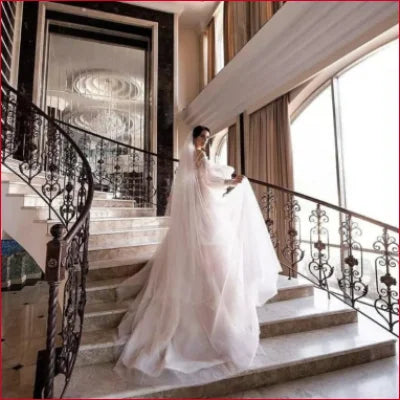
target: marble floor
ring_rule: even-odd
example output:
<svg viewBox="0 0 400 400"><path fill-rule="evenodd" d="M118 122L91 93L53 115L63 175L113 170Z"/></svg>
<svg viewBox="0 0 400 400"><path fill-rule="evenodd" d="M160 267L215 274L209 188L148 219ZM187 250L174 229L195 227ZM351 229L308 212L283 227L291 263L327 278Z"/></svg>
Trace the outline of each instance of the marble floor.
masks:
<svg viewBox="0 0 400 400"><path fill-rule="evenodd" d="M48 287L46 282L40 282L34 286L25 287L20 291L2 293L2 398L28 398L32 396L35 371L37 352L45 347L45 337ZM236 393L228 397L232 398L367 398L394 399L399 398L398 381L399 361L397 356L375 361L370 363L302 379L254 390ZM359 319L360 328L371 329L371 322L360 314ZM321 301L326 301L324 294L316 291L315 296L320 296Z"/></svg>
<svg viewBox="0 0 400 400"><path fill-rule="evenodd" d="M2 292L2 389L2 398L28 398L33 396L33 385L36 367L37 352L45 348L45 342L48 294L48 287L47 282L42 281L33 286L27 286L19 291L10 291Z"/></svg>

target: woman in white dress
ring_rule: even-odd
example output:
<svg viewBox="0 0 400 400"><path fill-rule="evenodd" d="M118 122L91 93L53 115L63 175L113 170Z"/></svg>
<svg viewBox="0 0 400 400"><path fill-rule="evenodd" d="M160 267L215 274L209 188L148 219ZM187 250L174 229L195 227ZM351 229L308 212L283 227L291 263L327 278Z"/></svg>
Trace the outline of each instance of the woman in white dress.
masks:
<svg viewBox="0 0 400 400"><path fill-rule="evenodd" d="M129 309L118 327L118 340L125 345L116 365L116 371L139 383L199 383L221 378L244 370L250 367L259 348L259 324L256 309L277 293L277 277L281 267L272 244L259 206L247 178L241 176L231 179L233 168L228 166L220 166L207 159L204 149L210 133L207 127L198 126L189 134L181 151L180 163L174 181L167 209L170 215L169 230L153 257L139 272L124 282L119 289L119 299L129 300ZM234 188L227 192L228 187Z"/></svg>

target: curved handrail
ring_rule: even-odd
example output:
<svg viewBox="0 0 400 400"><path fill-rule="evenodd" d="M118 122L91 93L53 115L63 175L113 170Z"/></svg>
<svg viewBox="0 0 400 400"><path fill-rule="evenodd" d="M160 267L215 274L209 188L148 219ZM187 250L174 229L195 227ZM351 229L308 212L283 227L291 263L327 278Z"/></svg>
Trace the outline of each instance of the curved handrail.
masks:
<svg viewBox="0 0 400 400"><path fill-rule="evenodd" d="M152 152L142 149L117 141L113 139L102 136L93 132L87 130L80 127L75 126L61 120L55 119L56 122L61 125L65 125L66 126L82 132L82 133L90 135L96 137L101 140L105 140L109 142L113 143L119 146L122 146L141 153L157 157L168 161L179 162L179 159L164 156L157 153Z"/></svg>
<svg viewBox="0 0 400 400"><path fill-rule="evenodd" d="M399 231L398 227L391 225L343 207L341 207L323 200L281 186L249 177L247 177L250 182L281 191L324 206L346 214L352 215L352 216L370 223L375 224L392 231ZM128 148L140 152L154 156L158 158L170 161L179 162L179 159L168 157L144 150L103 136L59 120L56 121L61 124L62 124L84 133L115 144L119 146Z"/></svg>
<svg viewBox="0 0 400 400"><path fill-rule="evenodd" d="M399 231L399 228L375 219L366 216L356 212L350 210L319 199L306 195L302 193L291 190L278 185L273 184L248 177L249 181L257 184L284 192L318 204L322 205L340 212L346 214L352 215L352 216L370 223L375 224L392 231Z"/></svg>
<svg viewBox="0 0 400 400"><path fill-rule="evenodd" d="M81 160L84 165L84 169L87 171L87 175L89 191L85 205L78 218L70 229L65 224L63 220L59 215L56 209L52 206L50 201L41 193L37 191L35 187L31 187L48 205L59 218L61 223L65 226L67 233L64 239L69 240L77 231L90 211L91 206L94 194L93 176L92 175L90 166L85 156L79 147L61 127L56 123L57 121L51 118L38 107L35 104L31 103L29 105L36 113L52 123L68 142L78 154ZM23 94L5 82L1 84L9 91L14 93L19 99L23 99L27 102L24 98L24 94ZM30 185L29 181L23 174L18 176L25 182ZM2 162L7 166L4 161L9 157L3 158L2 156ZM18 174L11 166L10 170L17 174ZM2 94L0 96L1 102L3 101Z"/></svg>
<svg viewBox="0 0 400 400"><path fill-rule="evenodd" d="M394 334L394 326L399 322L395 318L398 313L398 293L393 287L397 282L390 272L393 268L397 268L398 263L395 258L398 248L395 237L389 233L398 232L398 228L394 226L328 202L278 185L248 177L249 182L264 187L267 193L263 195L262 201L267 201L263 208L264 217L274 246L281 259L282 266L286 267L290 278L298 274L322 289L327 291L328 295L338 297L337 293L329 288L329 279L333 274L335 266L329 262L329 234L325 239L320 237L320 233L326 231L324 224L330 219L322 207L342 213L344 218L340 218L339 231L341 243L340 247L343 253L338 271L341 276L336 283L342 292L341 300ZM368 291L368 282L363 282L363 252L362 245L356 241L355 237L360 230L357 222L353 219L358 219L382 228L382 236L378 236L373 245L377 257L375 261L375 289L372 294L375 303L371 304L361 298L367 295L372 296ZM312 202L316 205L308 219L313 225L310 232L310 252L311 260L307 265L312 278L301 273L297 267L299 262L305 259L305 250L301 248L301 222L297 213L301 208L297 200L301 199ZM274 225L273 216L274 190L283 194L288 198L278 205L284 214L285 231L280 227ZM108 148L113 148L108 142L113 143L118 147L146 153L145 151L73 126L67 126L82 134L97 137L102 145L107 144ZM356 304L368 305L375 308L378 313L386 322L389 328L360 309L356 308ZM168 158L158 154L146 152L157 157L159 161L164 159L179 162L179 160ZM115 160L117 152L112 152L108 155ZM284 234L283 243L278 236ZM385 271L378 270L378 265L385 269ZM381 312L387 312L388 317L383 316ZM355 254L360 250L360 255ZM103 163L105 159L100 157Z"/></svg>
<svg viewBox="0 0 400 400"><path fill-rule="evenodd" d="M88 246L90 210L94 195L94 183L90 165L83 152L70 136L49 116L25 97L25 95L4 82L1 90L6 96L6 101L2 101L2 163L7 166L7 160L15 156L20 172L9 166L47 205L61 222L51 228L52 239L47 245L45 277L49 284L49 303L47 323L46 349L43 359L39 355L38 362L45 363L38 371L34 394L38 397L53 398L54 377L61 372L65 377L65 381L61 396L62 397L68 385L77 356L82 334L84 312L86 301L86 277L88 270ZM61 338L63 344L57 353L56 349L58 295L59 285L65 279ZM31 183L43 171L45 182L42 186L42 194ZM57 212L52 202L57 199L63 200Z"/></svg>

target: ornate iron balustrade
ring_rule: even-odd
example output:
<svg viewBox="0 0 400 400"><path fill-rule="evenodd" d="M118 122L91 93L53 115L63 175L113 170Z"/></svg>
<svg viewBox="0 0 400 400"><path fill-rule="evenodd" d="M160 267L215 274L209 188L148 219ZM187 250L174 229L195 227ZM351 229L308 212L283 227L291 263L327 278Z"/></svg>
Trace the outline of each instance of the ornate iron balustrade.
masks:
<svg viewBox="0 0 400 400"><path fill-rule="evenodd" d="M398 322L398 283L396 278L398 271L398 228L312 197L275 185L249 178L257 195L272 240L289 279L300 275L328 293L345 302L397 336ZM143 158L152 157L149 169L142 168L144 175L151 177L151 168L155 168L164 158L154 153L146 152L65 124L65 128L72 134L75 140L84 143L95 140L97 148L110 149L97 156L94 154L89 157L94 170L105 164L110 165L96 178L100 183L103 176L111 177L114 168L116 176L120 162L113 160L119 154L138 153L143 152ZM127 192L128 198L135 198L133 187L149 181L154 182L152 178L136 181ZM113 183L113 179L107 178L114 196L118 197L118 192L114 190L119 185ZM360 240L362 223L366 225L365 241ZM165 186L165 195L161 197L166 199L170 186L169 182ZM136 157L132 156L131 169L135 168ZM152 191L148 191L154 198L157 192L153 186ZM167 163L180 161L175 159L166 159ZM302 236L302 230L309 233L307 238ZM138 193L146 193L145 188Z"/></svg>
<svg viewBox="0 0 400 400"><path fill-rule="evenodd" d="M167 204L167 200L172 183L173 174L179 160L173 158L169 158L161 155L128 145L69 124L58 119L57 122L81 148L91 166L96 189L111 193L114 199L129 199L134 201L136 207L148 207L157 206L158 214L163 214Z"/></svg>
<svg viewBox="0 0 400 400"><path fill-rule="evenodd" d="M90 166L77 144L60 128L58 124L18 92L4 82L1 89L2 97L2 163L22 179L46 204L49 211L49 219L56 217L60 221L51 228L52 239L47 245L45 277L49 284L49 299L47 328L46 351L40 352L42 365L36 369L41 378L36 381L35 397L53 398L54 377L62 373L65 377L64 391L68 383L74 366L80 343L86 298L86 277L88 270L89 213L93 197L94 185ZM59 306L59 288L61 283L65 283L62 302L61 345L57 348L57 310Z"/></svg>
<svg viewBox="0 0 400 400"><path fill-rule="evenodd" d="M317 287L327 291L328 296L335 296L398 337L399 308L398 257L398 228L349 210L312 197L271 184L250 178L260 203L271 238L289 279L298 275L310 281ZM300 232L307 232L307 237Z"/></svg>

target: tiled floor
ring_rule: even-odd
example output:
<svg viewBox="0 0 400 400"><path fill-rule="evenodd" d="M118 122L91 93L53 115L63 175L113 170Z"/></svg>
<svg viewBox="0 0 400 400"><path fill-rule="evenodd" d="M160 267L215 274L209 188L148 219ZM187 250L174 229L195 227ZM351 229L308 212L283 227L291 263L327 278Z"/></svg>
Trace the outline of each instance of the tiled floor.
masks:
<svg viewBox="0 0 400 400"><path fill-rule="evenodd" d="M20 291L16 291L2 292L2 397L10 398L27 397L32 397L33 393L33 385L36 366L37 352L45 348L45 338L47 311L48 291L48 287L47 283L42 281L33 286L26 286Z"/></svg>
<svg viewBox="0 0 400 400"><path fill-rule="evenodd" d="M10 398L32 397L37 351L45 348L45 333L48 291L47 282L41 282L37 285L15 292L2 292L2 365L3 397ZM370 363L320 375L235 394L230 396L234 398L311 398L315 397L328 398L378 398L385 399L398 398L398 357L391 357ZM364 317L359 316L360 329L379 329ZM322 295L316 290L316 299ZM321 301L326 301L325 297L321 297Z"/></svg>

